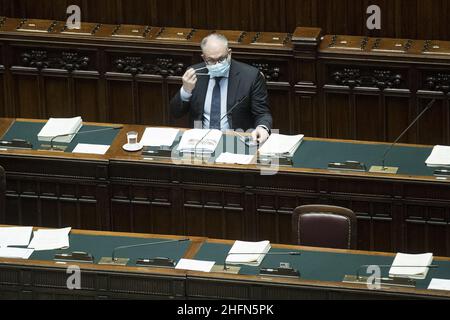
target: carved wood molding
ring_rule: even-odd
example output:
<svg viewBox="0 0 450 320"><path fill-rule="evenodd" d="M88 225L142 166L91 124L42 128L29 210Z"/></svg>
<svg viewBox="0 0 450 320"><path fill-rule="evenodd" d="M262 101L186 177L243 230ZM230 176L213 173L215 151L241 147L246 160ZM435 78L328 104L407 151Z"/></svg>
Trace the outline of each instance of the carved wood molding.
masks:
<svg viewBox="0 0 450 320"><path fill-rule="evenodd" d="M279 80L281 73L281 68L277 66L273 66L267 63L259 63L255 62L251 64L251 65L259 70L263 74L267 81L275 82L279 81Z"/></svg>
<svg viewBox="0 0 450 320"><path fill-rule="evenodd" d="M430 90L435 91L440 91L445 93L443 94L448 94L450 91L450 74L438 73L439 74L432 75L426 78L426 80L424 86Z"/></svg>
<svg viewBox="0 0 450 320"><path fill-rule="evenodd" d="M49 68L60 69L66 70L70 73L77 70L83 70L89 68L90 59L89 57L80 55L76 52L72 52L64 51L51 56L47 51L43 50L31 50L21 54L21 59L22 66L35 68L39 71Z"/></svg>
<svg viewBox="0 0 450 320"><path fill-rule="evenodd" d="M148 63L144 63L143 58L141 57L126 56L119 58L114 61L114 66L116 70L121 73L128 73L134 76L141 74L155 75L159 75L164 77L173 76L182 76L186 69L186 65L182 62L177 62L172 58L163 58L159 57Z"/></svg>
<svg viewBox="0 0 450 320"><path fill-rule="evenodd" d="M395 88L399 88L404 81L403 76L390 70L376 70L364 71L358 68L347 68L333 73L331 77L333 82L338 85L342 85L347 86L353 89L356 87L368 87L377 88L381 90Z"/></svg>

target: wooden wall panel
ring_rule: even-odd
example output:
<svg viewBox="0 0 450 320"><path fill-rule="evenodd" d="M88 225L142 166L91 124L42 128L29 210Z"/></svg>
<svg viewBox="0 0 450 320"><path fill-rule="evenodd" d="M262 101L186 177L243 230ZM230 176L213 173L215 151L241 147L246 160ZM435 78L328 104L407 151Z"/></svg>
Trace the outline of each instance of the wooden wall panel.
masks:
<svg viewBox="0 0 450 320"><path fill-rule="evenodd" d="M385 101L386 119L385 117L386 125L386 131L387 141L394 141L409 124L413 119L409 100L401 97L386 97ZM415 140L411 138L412 132L409 136L407 135L400 140L400 142L407 143Z"/></svg>
<svg viewBox="0 0 450 320"><path fill-rule="evenodd" d="M76 78L74 81L74 115L83 115L83 121L94 122L104 118L101 112L102 112L100 100L100 85L99 80L94 79Z"/></svg>
<svg viewBox="0 0 450 320"><path fill-rule="evenodd" d="M144 81L139 81L137 85L137 95L139 98L138 105L140 117L139 123L148 125L159 126L162 124L169 122L169 116L167 108L165 107L167 104L166 98L167 94L164 94L165 85L162 83L161 79L156 79L158 80L142 82Z"/></svg>
<svg viewBox="0 0 450 320"><path fill-rule="evenodd" d="M134 98L134 86L135 84L132 79L129 79L124 81L115 79L116 80L109 80L107 84L107 102L108 118L108 122L115 123L122 123L129 124L133 123L137 121L137 111L133 102Z"/></svg>
<svg viewBox="0 0 450 320"><path fill-rule="evenodd" d="M44 78L44 94L43 98L45 107L44 112L44 118L57 117L61 118L75 116L75 112L72 111L69 90L68 85L69 79L68 81L67 77L62 78L46 76Z"/></svg>
<svg viewBox="0 0 450 320"><path fill-rule="evenodd" d="M17 74L13 76L13 87L12 91L14 104L14 109L13 117L27 117L34 118L38 119L43 117L42 111L40 105L40 94L39 90L38 77L34 75L19 75Z"/></svg>
<svg viewBox="0 0 450 320"><path fill-rule="evenodd" d="M418 123L417 130L418 143L423 144L432 144L438 141L442 141L442 144L448 145L450 142L448 139L449 135L449 129L448 124L450 120L450 109L449 100L445 100L439 99L427 113L423 117ZM431 99L419 99L419 104L417 112L420 113L427 106Z"/></svg>
<svg viewBox="0 0 450 320"><path fill-rule="evenodd" d="M384 114L380 102L380 96L377 94L355 94L354 98L355 100L355 117L352 122L354 122L356 126L354 139L368 141L384 141L383 128L380 124L383 123Z"/></svg>
<svg viewBox="0 0 450 320"><path fill-rule="evenodd" d="M94 1L84 0L14 0L0 0L0 15L23 18L24 17L54 19L64 19L67 6L71 4L79 4L82 10L82 17L84 21L108 23L149 24L157 26L191 27L199 29L227 29L257 31L292 32L298 26L309 26L320 27L328 34L345 34L417 39L428 38L450 40L450 32L446 18L450 15L450 5L447 0L230 0L217 0L213 1L203 0L98 0ZM379 5L382 12L382 30L371 31L366 29L367 7L372 4Z"/></svg>
<svg viewBox="0 0 450 320"><path fill-rule="evenodd" d="M356 124L354 123L352 117L353 111L352 113L351 98L349 95L342 93L325 93L324 102L325 100L324 106L326 110L326 121L327 136L332 137L339 139L351 139L353 135L354 129L352 125Z"/></svg>
<svg viewBox="0 0 450 320"><path fill-rule="evenodd" d="M6 115L6 95L8 92L8 91L5 87L4 74L2 70L0 70L0 117L5 117Z"/></svg>

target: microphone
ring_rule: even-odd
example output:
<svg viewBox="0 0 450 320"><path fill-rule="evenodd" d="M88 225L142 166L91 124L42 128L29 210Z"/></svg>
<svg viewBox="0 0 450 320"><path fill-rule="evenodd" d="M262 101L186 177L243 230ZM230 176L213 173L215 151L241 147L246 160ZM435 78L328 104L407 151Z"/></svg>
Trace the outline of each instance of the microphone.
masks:
<svg viewBox="0 0 450 320"><path fill-rule="evenodd" d="M184 239L170 240L154 242L138 244L134 245L123 246L115 247L112 252L111 257L102 257L99 263L101 265L118 265L125 266L130 259L128 258L117 258L116 255L117 251L134 248L141 247L157 245L173 243L179 243L183 242L190 241L189 237ZM150 265L151 260L147 259L139 259L142 263L140 264ZM161 261L168 258L156 258L155 260Z"/></svg>
<svg viewBox="0 0 450 320"><path fill-rule="evenodd" d="M288 256L286 255L297 256L302 254L299 252L279 252L269 253L271 252L265 253L257 253L253 252L247 253L230 253L230 252L226 255L223 266L222 265L218 265L213 268L213 272L217 272L238 274L241 268L242 267L230 266L232 267L228 266L227 265L226 259L231 255L261 255L268 256L266 255L275 256Z"/></svg>
<svg viewBox="0 0 450 320"><path fill-rule="evenodd" d="M241 104L249 97L247 96L245 96L240 99L239 99L237 103L233 105L227 113L222 117L221 118L219 122L221 124L222 121L227 117ZM196 152L198 146L209 134L213 129L209 129L205 135L197 142L194 148L194 157L197 153Z"/></svg>
<svg viewBox="0 0 450 320"><path fill-rule="evenodd" d="M102 129L98 129L80 132L80 131L75 132L67 134L63 134L52 137L52 138L50 141L50 150L53 150L54 148L54 140L58 138L63 137L74 135L74 136L83 134L100 132L112 130L119 130L123 128L123 126L118 126L120 127L111 127Z"/></svg>
<svg viewBox="0 0 450 320"><path fill-rule="evenodd" d="M382 158L382 165L381 167L377 166L372 166L369 172L374 173L390 173L395 174L397 173L399 168L397 167L386 167L385 164L386 158L387 156L393 148L401 139L417 122L434 104L436 102L436 98L434 98L426 107L413 121L399 136L386 150Z"/></svg>

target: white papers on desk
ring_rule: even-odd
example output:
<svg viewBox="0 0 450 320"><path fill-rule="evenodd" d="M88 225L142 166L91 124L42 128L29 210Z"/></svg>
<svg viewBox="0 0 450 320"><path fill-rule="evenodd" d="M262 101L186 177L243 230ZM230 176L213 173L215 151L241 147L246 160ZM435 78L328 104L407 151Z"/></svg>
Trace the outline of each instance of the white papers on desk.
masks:
<svg viewBox="0 0 450 320"><path fill-rule="evenodd" d="M180 130L179 129L165 128L146 128L146 129L140 142L142 146L158 147L163 146L172 146Z"/></svg>
<svg viewBox="0 0 450 320"><path fill-rule="evenodd" d="M73 149L72 153L93 154L104 155L108 151L110 147L109 145L105 145L87 144L80 143Z"/></svg>
<svg viewBox="0 0 450 320"><path fill-rule="evenodd" d="M439 290L450 291L450 280L446 279L437 279L435 278L431 280L431 281L428 288L430 290Z"/></svg>
<svg viewBox="0 0 450 320"><path fill-rule="evenodd" d="M17 246L28 246L31 236L32 231L33 227L0 227L0 247Z"/></svg>
<svg viewBox="0 0 450 320"><path fill-rule="evenodd" d="M433 149L432 153L426 161L427 166L431 167L435 167L450 166L450 146L444 146L438 145L433 148Z"/></svg>
<svg viewBox="0 0 450 320"><path fill-rule="evenodd" d="M222 132L215 129L211 130L207 129L194 129L185 131L178 147L178 151L185 153L190 153L209 154L213 153L216 149L222 137Z"/></svg>
<svg viewBox="0 0 450 320"><path fill-rule="evenodd" d="M222 153L216 160L215 163L234 164L247 165L251 163L255 157L254 155L246 155L230 153L224 152L226 153Z"/></svg>
<svg viewBox="0 0 450 320"><path fill-rule="evenodd" d="M427 275L429 267L432 263L433 259L433 253L419 254L408 254L398 253L395 258L389 272L389 277L399 277L415 279L425 279Z"/></svg>
<svg viewBox="0 0 450 320"><path fill-rule="evenodd" d="M34 251L33 249L13 248L0 248L0 258L20 259L27 259L31 256Z"/></svg>
<svg viewBox="0 0 450 320"><path fill-rule="evenodd" d="M240 264L252 266L259 266L267 253L270 251L271 246L269 241L253 242L236 241L230 251L226 260L226 264Z"/></svg>
<svg viewBox="0 0 450 320"><path fill-rule="evenodd" d="M267 156L287 156L291 157L293 156L303 140L304 135L300 135L292 136L277 134L272 134L269 138L259 150L260 155Z"/></svg>
<svg viewBox="0 0 450 320"><path fill-rule="evenodd" d="M76 132L78 132L82 125L82 117L76 117L74 118L50 118L42 129L38 134L38 140L43 141L51 141L55 137L62 135L69 135L67 136L59 137L54 139L54 142L66 143L70 143L74 137Z"/></svg>
<svg viewBox="0 0 450 320"><path fill-rule="evenodd" d="M58 229L40 229L34 232L32 241L27 248L32 248L36 250L36 251L53 250L67 248L69 247L69 234L72 228L68 228Z"/></svg>
<svg viewBox="0 0 450 320"><path fill-rule="evenodd" d="M215 262L207 261L196 260L186 259L180 259L176 267L176 269L187 270L193 271L210 272L213 267L215 264Z"/></svg>

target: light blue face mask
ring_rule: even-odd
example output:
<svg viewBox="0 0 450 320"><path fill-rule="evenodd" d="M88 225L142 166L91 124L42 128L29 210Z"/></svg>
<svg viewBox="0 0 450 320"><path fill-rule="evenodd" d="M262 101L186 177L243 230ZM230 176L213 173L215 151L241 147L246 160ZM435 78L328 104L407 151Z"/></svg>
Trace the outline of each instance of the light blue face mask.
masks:
<svg viewBox="0 0 450 320"><path fill-rule="evenodd" d="M222 77L226 76L226 75L230 68L231 64L231 63L229 58L224 61L220 63L216 63L215 65L207 65L208 71L209 69L209 74L211 78Z"/></svg>

